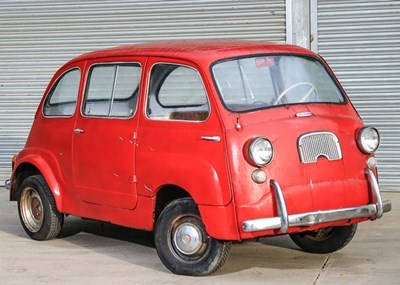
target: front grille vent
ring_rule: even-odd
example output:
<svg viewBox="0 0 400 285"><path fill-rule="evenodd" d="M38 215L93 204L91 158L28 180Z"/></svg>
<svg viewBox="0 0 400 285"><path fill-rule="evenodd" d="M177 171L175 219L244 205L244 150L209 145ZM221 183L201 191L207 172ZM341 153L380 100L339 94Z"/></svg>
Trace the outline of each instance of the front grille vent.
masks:
<svg viewBox="0 0 400 285"><path fill-rule="evenodd" d="M319 157L325 157L330 161L342 159L342 154L338 138L337 139L336 135L330 132L313 132L301 136L298 141L298 147L300 158L302 163L316 163Z"/></svg>

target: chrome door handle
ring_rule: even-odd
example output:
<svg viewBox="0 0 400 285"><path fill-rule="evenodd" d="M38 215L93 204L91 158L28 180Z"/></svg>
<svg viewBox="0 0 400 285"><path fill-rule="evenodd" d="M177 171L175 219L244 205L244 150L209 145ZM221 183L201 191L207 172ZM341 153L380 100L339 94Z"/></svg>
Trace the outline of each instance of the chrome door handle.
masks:
<svg viewBox="0 0 400 285"><path fill-rule="evenodd" d="M221 141L221 137L219 136L202 136L201 139L204 140L219 142Z"/></svg>
<svg viewBox="0 0 400 285"><path fill-rule="evenodd" d="M74 133L77 134L79 134L84 132L84 130L77 128L75 130L74 128Z"/></svg>

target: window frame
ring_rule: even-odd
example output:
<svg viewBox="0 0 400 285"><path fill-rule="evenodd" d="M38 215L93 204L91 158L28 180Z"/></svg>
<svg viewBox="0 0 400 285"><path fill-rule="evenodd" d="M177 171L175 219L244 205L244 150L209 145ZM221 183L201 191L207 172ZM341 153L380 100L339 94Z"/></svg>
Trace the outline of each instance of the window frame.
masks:
<svg viewBox="0 0 400 285"><path fill-rule="evenodd" d="M145 100L144 105L144 115L148 120L162 122L173 122L196 123L203 123L207 121L211 116L212 110L212 106L208 91L204 80L199 69L193 66L188 64L175 62L171 61L155 61L148 70L147 76ZM169 119L171 118L165 119L155 118L149 117L148 112L148 107L150 96L150 92L151 88L150 84L151 80L152 72L155 66L160 64L169 65L173 65L179 67L185 67L194 70L198 75L204 90L207 99L206 103L208 104L208 116L203 120L189 120ZM159 92L163 83L172 71L167 73L165 77L161 80L159 85L157 88L157 92ZM179 105L177 106L165 106L158 102L162 108L171 108L175 107L180 108L186 108ZM187 108L193 108L199 105L188 105ZM158 98L155 99L159 102Z"/></svg>
<svg viewBox="0 0 400 285"><path fill-rule="evenodd" d="M49 89L43 101L42 108L41 107L42 116L45 118L70 118L75 116L79 99L79 93L81 85L82 77L82 69L78 66L74 66L72 67L67 69L58 76L54 81L54 82ZM45 113L46 103L50 100L54 93L55 89L59 83L62 78L68 73L73 71L78 69L79 73L79 78L78 87L76 95L76 99L74 108L74 112L70 115L46 115Z"/></svg>
<svg viewBox="0 0 400 285"><path fill-rule="evenodd" d="M88 66L86 72L85 84L82 92L82 96L80 110L81 117L95 119L97 118L102 119L114 119L127 120L131 119L136 116L138 111L139 99L141 90L141 86L143 78L143 67L140 61L115 61L109 62L105 61L103 62L96 62ZM102 115L89 115L84 113L84 107L86 106L86 102L91 76L92 70L97 66L132 66L140 68L139 80L137 88L136 96L137 96L135 108L130 116L116 116L111 114L106 116ZM115 97L115 90L113 87L113 93L110 98L111 100L111 108ZM128 99L132 97L131 95ZM112 108L111 111L112 114Z"/></svg>

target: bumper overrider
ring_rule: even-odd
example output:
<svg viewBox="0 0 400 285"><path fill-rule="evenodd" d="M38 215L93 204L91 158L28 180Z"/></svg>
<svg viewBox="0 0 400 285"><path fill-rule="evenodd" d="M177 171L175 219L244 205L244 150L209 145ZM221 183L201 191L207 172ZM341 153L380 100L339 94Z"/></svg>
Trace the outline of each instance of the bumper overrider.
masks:
<svg viewBox="0 0 400 285"><path fill-rule="evenodd" d="M274 180L271 180L271 184L274 191L279 216L243 221L242 225L244 232L252 232L268 230L280 229L281 233L286 233L290 227L307 226L330 222L359 218L379 219L385 212L389 212L391 209L391 202L388 200L382 201L378 183L373 173L370 169L366 169L365 173L370 186L373 202L363 206L311 212L289 215L288 214L284 197L280 186L278 182Z"/></svg>

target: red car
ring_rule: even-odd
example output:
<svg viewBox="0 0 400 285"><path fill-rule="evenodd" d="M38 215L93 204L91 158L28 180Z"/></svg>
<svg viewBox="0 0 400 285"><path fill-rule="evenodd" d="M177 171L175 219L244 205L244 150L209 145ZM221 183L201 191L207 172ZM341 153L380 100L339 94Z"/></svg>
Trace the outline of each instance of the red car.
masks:
<svg viewBox="0 0 400 285"><path fill-rule="evenodd" d="M379 132L374 127L365 126L331 70L322 58L308 50L296 46L250 41L170 41L119 47L88 53L69 61L57 71L51 80L39 106L25 147L13 160L12 177L7 183L11 201L18 201L19 218L26 233L35 240L46 240L58 236L66 214L154 232L155 247L162 263L174 273L188 275L205 275L217 271L227 259L232 242L261 237L286 234L303 250L316 253L329 253L343 248L353 237L359 222L377 219L392 208L390 201L382 201L377 180L375 152L380 142Z"/></svg>

